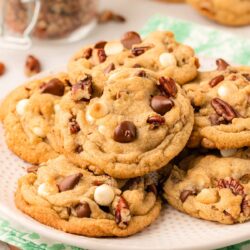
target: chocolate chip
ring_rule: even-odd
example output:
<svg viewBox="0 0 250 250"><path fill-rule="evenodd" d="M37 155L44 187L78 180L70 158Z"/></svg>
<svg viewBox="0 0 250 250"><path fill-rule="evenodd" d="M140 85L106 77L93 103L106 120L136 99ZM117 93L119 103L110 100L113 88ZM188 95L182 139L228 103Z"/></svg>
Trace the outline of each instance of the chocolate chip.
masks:
<svg viewBox="0 0 250 250"><path fill-rule="evenodd" d="M87 101L91 99L92 91L93 93L92 84L92 77L89 75L88 75L83 79L79 81L79 82L72 86L71 97L74 101L81 101L79 100Z"/></svg>
<svg viewBox="0 0 250 250"><path fill-rule="evenodd" d="M220 58L216 60L217 70L222 71L226 69L227 69L227 68L229 65L226 61Z"/></svg>
<svg viewBox="0 0 250 250"><path fill-rule="evenodd" d="M105 46L107 42L108 41L101 41L97 42L94 46L95 49L103 49Z"/></svg>
<svg viewBox="0 0 250 250"><path fill-rule="evenodd" d="M63 96L64 94L65 87L63 82L60 80L56 78L54 78L49 81L50 82L44 83L41 87L41 93L45 93L54 95L59 96Z"/></svg>
<svg viewBox="0 0 250 250"><path fill-rule="evenodd" d="M76 120L76 118L74 115L71 119L70 117L69 123L70 133L73 134L78 133L80 131L80 127Z"/></svg>
<svg viewBox="0 0 250 250"><path fill-rule="evenodd" d="M142 77L147 77L147 75L145 71L143 70L139 70L141 71L136 72L135 76Z"/></svg>
<svg viewBox="0 0 250 250"><path fill-rule="evenodd" d="M5 72L5 64L1 62L0 63L0 76L2 76Z"/></svg>
<svg viewBox="0 0 250 250"><path fill-rule="evenodd" d="M105 52L104 49L98 49L97 54L98 58L100 63L103 63L106 59L107 57Z"/></svg>
<svg viewBox="0 0 250 250"><path fill-rule="evenodd" d="M177 87L175 81L175 80L169 77L160 77L159 80L159 84L160 82L159 88L162 93L163 94L167 96L170 96L175 97L177 93Z"/></svg>
<svg viewBox="0 0 250 250"><path fill-rule="evenodd" d="M190 190L185 190L181 192L180 196L180 200L184 203L186 200L190 195L194 195L196 193L194 191Z"/></svg>
<svg viewBox="0 0 250 250"><path fill-rule="evenodd" d="M114 70L115 70L115 66L114 63L112 63L108 65L104 71L105 74L107 74Z"/></svg>
<svg viewBox="0 0 250 250"><path fill-rule="evenodd" d="M121 42L125 48L130 49L131 49L134 44L138 44L142 42L140 35L138 33L133 31L128 31L130 32L126 32L121 39Z"/></svg>
<svg viewBox="0 0 250 250"><path fill-rule="evenodd" d="M136 137L136 129L135 124L129 121L123 121L115 128L114 135L114 140L118 142L125 143L132 142Z"/></svg>
<svg viewBox="0 0 250 250"><path fill-rule="evenodd" d="M153 115L155 116L151 116L147 119L147 123L151 125L150 128L150 129L154 129L159 127L159 126L164 124L165 122L165 118L161 116L157 115Z"/></svg>
<svg viewBox="0 0 250 250"><path fill-rule="evenodd" d="M79 153L83 152L83 147L80 145L79 145L75 148L75 152L79 154Z"/></svg>
<svg viewBox="0 0 250 250"><path fill-rule="evenodd" d="M165 96L154 96L151 100L151 106L154 111L161 115L163 115L167 112L171 110L174 105L174 102L172 100Z"/></svg>
<svg viewBox="0 0 250 250"><path fill-rule="evenodd" d="M89 218L91 214L91 210L89 204L86 202L81 202L83 203L79 204L75 207L75 211L78 218Z"/></svg>
<svg viewBox="0 0 250 250"><path fill-rule="evenodd" d="M25 67L25 72L26 76L32 76L40 72L41 70L41 66L39 60L34 56L30 55L26 58Z"/></svg>
<svg viewBox="0 0 250 250"><path fill-rule="evenodd" d="M140 56L141 55L151 48L151 46L143 46L139 47L134 47L131 52L134 56Z"/></svg>
<svg viewBox="0 0 250 250"><path fill-rule="evenodd" d="M28 166L26 170L28 174L29 173L37 173L37 171L39 167L40 166L36 166L35 165L31 166Z"/></svg>
<svg viewBox="0 0 250 250"><path fill-rule="evenodd" d="M88 59L92 56L92 50L93 52L92 48L88 48L84 50L83 54L83 58Z"/></svg>
<svg viewBox="0 0 250 250"><path fill-rule="evenodd" d="M224 76L222 75L221 75L214 77L209 83L209 84L211 87L215 87L217 85L222 81L224 80Z"/></svg>
<svg viewBox="0 0 250 250"><path fill-rule="evenodd" d="M59 191L62 192L73 189L78 183L83 175L81 174L83 173L76 173L78 174L74 174L66 177L61 181L60 182L58 185Z"/></svg>
<svg viewBox="0 0 250 250"><path fill-rule="evenodd" d="M219 116L222 116L226 121L231 122L234 118L238 117L238 115L236 111L230 105L224 101L218 98L213 98L211 102L211 105Z"/></svg>

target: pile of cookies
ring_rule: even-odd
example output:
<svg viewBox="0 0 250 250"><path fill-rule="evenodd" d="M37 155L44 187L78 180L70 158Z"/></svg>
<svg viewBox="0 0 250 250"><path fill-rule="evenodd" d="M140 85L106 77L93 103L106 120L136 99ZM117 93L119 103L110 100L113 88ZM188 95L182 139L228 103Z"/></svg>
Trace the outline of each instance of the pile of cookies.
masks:
<svg viewBox="0 0 250 250"><path fill-rule="evenodd" d="M186 2L202 15L214 21L224 25L231 26L239 26L250 25L250 2L247 0L164 0L162 1L183 3Z"/></svg>
<svg viewBox="0 0 250 250"><path fill-rule="evenodd" d="M250 107L249 103L250 85L250 69L232 67L222 59L216 60L218 68L211 72L198 72L199 63L192 48L177 42L171 32L157 31L142 39L138 33L130 31L124 34L119 41L100 41L95 44L86 46L76 53L69 62L67 71L44 77L37 77L12 91L1 104L0 117L4 127L6 143L11 150L22 159L34 165L27 168L27 174L19 179L15 200L16 206L25 213L42 223L66 232L93 237L113 236L124 237L141 231L156 220L162 209L161 204L164 198L175 208L192 216L228 224L247 220L250 216L249 190L250 171L247 148L250 144Z"/></svg>

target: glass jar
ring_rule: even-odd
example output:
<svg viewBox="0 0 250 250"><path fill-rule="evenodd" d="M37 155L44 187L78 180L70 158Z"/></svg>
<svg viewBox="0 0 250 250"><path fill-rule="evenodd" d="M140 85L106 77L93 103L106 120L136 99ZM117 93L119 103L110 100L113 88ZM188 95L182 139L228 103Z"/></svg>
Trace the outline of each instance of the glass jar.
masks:
<svg viewBox="0 0 250 250"><path fill-rule="evenodd" d="M2 43L14 45L22 47L28 47L31 43L30 37L38 39L54 41L54 40L62 42L71 42L79 40L85 36L95 26L98 7L98 0L0 0L2 13L0 21L1 27L0 31L2 36Z"/></svg>

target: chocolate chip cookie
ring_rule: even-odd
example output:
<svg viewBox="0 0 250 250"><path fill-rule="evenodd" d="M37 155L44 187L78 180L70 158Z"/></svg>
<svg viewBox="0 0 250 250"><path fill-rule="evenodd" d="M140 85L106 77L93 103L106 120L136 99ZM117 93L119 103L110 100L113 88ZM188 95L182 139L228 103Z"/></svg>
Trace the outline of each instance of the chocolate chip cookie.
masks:
<svg viewBox="0 0 250 250"><path fill-rule="evenodd" d="M237 68L229 66L224 60L218 58L217 62L218 66L218 71L200 73L197 79L192 83L184 86L188 96L190 99L195 111L195 122L194 127L188 146L191 147L199 147L200 145L206 148L211 148L226 149L239 148L250 145L250 107L249 103L250 89L250 67L239 67Z"/></svg>
<svg viewBox="0 0 250 250"><path fill-rule="evenodd" d="M249 25L250 23L250 2L247 0L188 0L186 1L190 4L203 15L217 22L225 25L236 26Z"/></svg>
<svg viewBox="0 0 250 250"><path fill-rule="evenodd" d="M132 179L123 181L114 179L106 175L96 176L87 171L72 164L65 157L61 156L41 165L36 172L30 173L20 178L15 198L16 206L25 213L42 223L66 232L93 237L116 236L122 237L134 234L142 230L151 224L159 215L161 208L161 203L157 195L157 173L154 178L150 175L140 178Z"/></svg>
<svg viewBox="0 0 250 250"><path fill-rule="evenodd" d="M211 155L183 159L182 168L174 167L169 179L166 182L164 186L164 196L172 206L181 211L195 217L218 222L225 224L233 224L239 222L244 222L250 219L250 194L249 190L250 172L250 161L245 159L233 158L221 158Z"/></svg>
<svg viewBox="0 0 250 250"><path fill-rule="evenodd" d="M6 142L12 151L25 161L36 164L46 161L57 156L57 154L51 146L50 139L53 126L54 116L57 104L61 98L69 89L68 75L65 73L61 73L40 79L36 79L21 86L12 91L5 99L1 105L0 114L1 119L4 125Z"/></svg>
<svg viewBox="0 0 250 250"><path fill-rule="evenodd" d="M143 39L141 37L138 33L131 31L124 34L120 40L107 42L108 41L100 41L93 45L87 46L76 53L68 64L68 69L70 77L72 83L77 83L81 80L94 69L95 74L92 76L97 88L101 92L103 87L103 83L115 69L122 67L135 68L145 68L157 72L161 75L167 77L171 77L176 80L179 84L183 84L195 78L197 74L197 69L199 66L199 60L195 57L193 49L188 46L176 42L173 33L159 31L151 33Z"/></svg>
<svg viewBox="0 0 250 250"><path fill-rule="evenodd" d="M190 135L193 125L193 111L189 101L184 92L172 78L160 76L154 72L149 70L120 68L113 71L106 83L102 94L98 96L91 90L96 88L90 74L81 84L73 86L72 91L65 96L60 103L60 110L56 114L55 130L59 130L59 134L63 142L64 154L76 163L84 167L87 163L98 167L111 176L117 178L130 178L143 175L156 170L164 166L183 149Z"/></svg>

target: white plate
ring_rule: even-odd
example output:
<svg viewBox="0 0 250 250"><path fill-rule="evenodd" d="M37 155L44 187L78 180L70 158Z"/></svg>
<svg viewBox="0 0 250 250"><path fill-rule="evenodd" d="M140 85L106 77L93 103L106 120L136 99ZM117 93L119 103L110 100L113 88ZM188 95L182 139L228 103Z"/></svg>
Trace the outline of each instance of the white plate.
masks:
<svg viewBox="0 0 250 250"><path fill-rule="evenodd" d="M193 250L212 249L234 244L250 239L250 222L244 224L230 225L222 225L193 218L179 212L169 207L165 207L162 211L161 216L148 228L139 234L125 238L107 238L99 239L80 236L65 233L43 225L24 214L16 208L13 199L17 181L19 177L25 174L24 166L27 165L9 151L4 141L3 130L0 126L0 211L10 219L28 229L52 240L84 248L92 249L113 250L111 249L120 250L135 249L150 250L148 249L161 250L166 249ZM214 67L214 61L202 58L202 70Z"/></svg>

